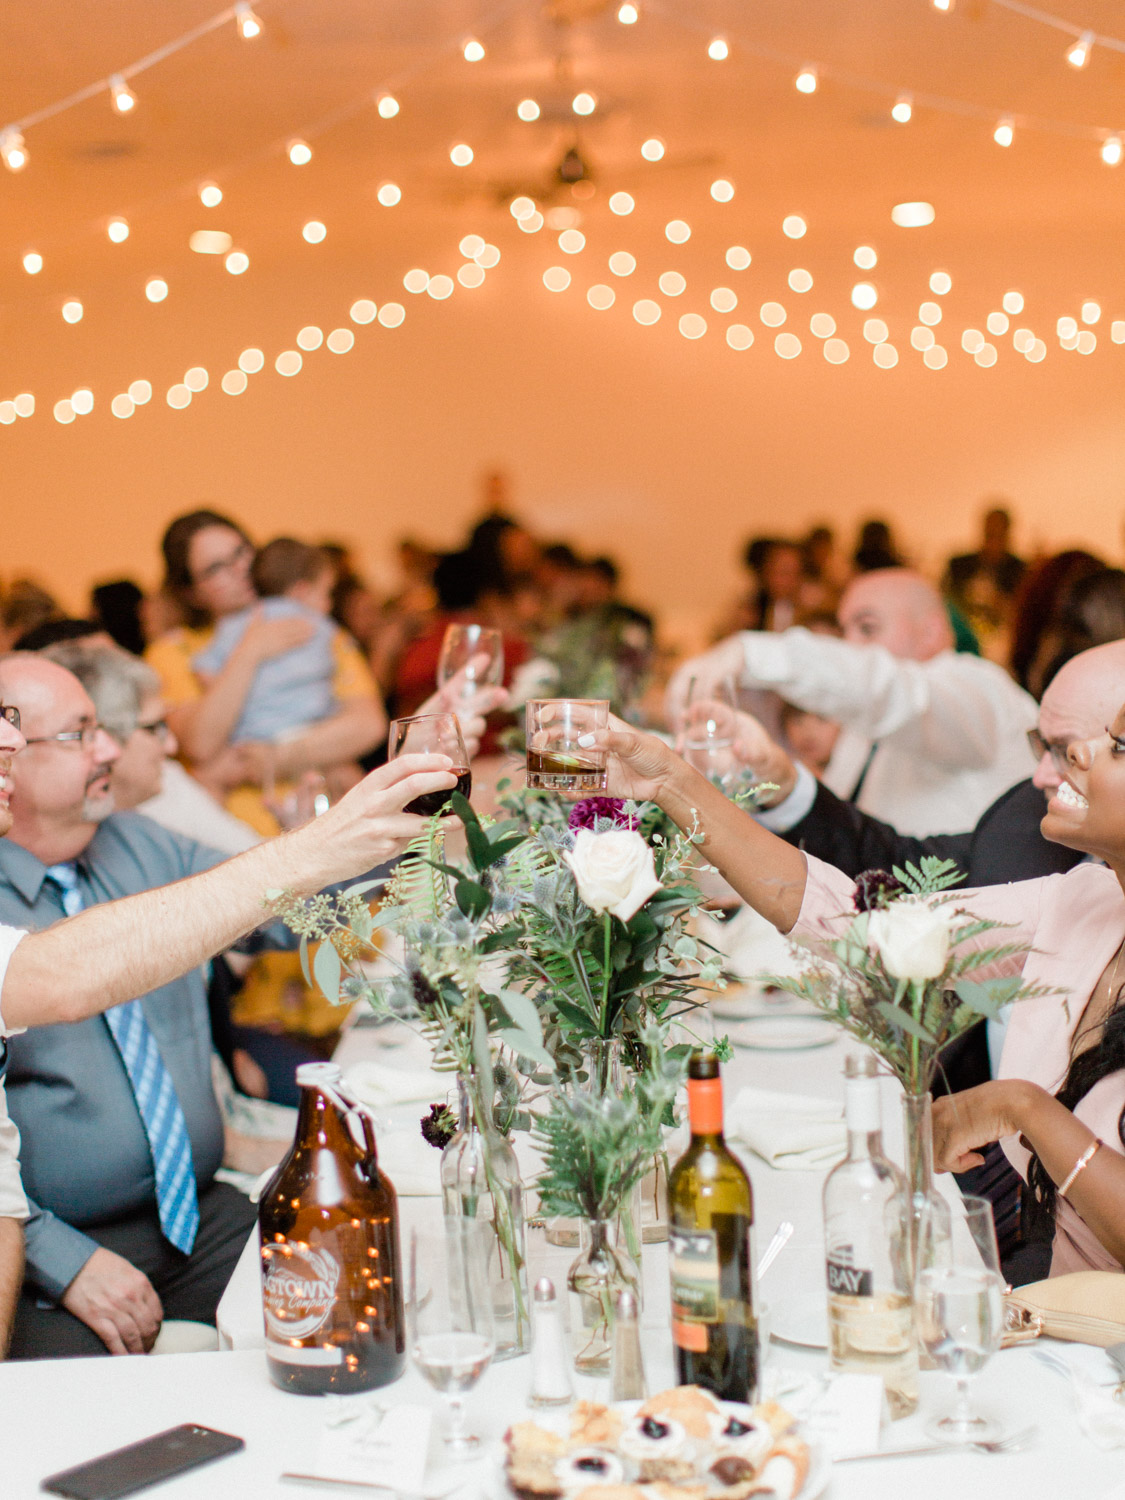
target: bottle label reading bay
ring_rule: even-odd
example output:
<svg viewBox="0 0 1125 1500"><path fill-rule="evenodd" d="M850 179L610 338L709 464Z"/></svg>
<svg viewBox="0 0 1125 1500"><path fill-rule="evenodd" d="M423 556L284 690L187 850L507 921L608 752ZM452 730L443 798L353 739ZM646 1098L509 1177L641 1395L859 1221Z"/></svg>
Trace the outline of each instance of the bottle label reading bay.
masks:
<svg viewBox="0 0 1125 1500"><path fill-rule="evenodd" d="M871 1270L856 1267L850 1263L850 1259L841 1259L828 1258L826 1262L828 1292L837 1295L860 1296L871 1296L873 1292L873 1274Z"/></svg>
<svg viewBox="0 0 1125 1500"><path fill-rule="evenodd" d="M714 1231L686 1232L671 1229L669 1236L673 1330L674 1341L680 1347L697 1353L707 1349L707 1327L718 1322L720 1310L720 1267L718 1238Z"/></svg>

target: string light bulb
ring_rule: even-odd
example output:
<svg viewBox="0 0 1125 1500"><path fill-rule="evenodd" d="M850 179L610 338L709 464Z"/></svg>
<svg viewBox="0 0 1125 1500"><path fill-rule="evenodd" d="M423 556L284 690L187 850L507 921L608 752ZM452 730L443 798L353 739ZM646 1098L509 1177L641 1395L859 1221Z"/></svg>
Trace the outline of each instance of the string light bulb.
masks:
<svg viewBox="0 0 1125 1500"><path fill-rule="evenodd" d="M22 257L22 265L25 272L30 275L38 274L43 268L43 257L38 252L30 251Z"/></svg>
<svg viewBox="0 0 1125 1500"><path fill-rule="evenodd" d="M162 277L152 277L145 284L145 296L151 303L158 303L164 301L168 295L168 284Z"/></svg>
<svg viewBox="0 0 1125 1500"><path fill-rule="evenodd" d="M647 139L641 146L641 155L646 161L654 162L662 159L665 153L664 143L657 137Z"/></svg>
<svg viewBox="0 0 1125 1500"><path fill-rule="evenodd" d="M798 91L804 94L813 94L818 88L818 69L814 66L804 66L798 74L795 80L795 86Z"/></svg>
<svg viewBox="0 0 1125 1500"><path fill-rule="evenodd" d="M593 114L596 108L596 98L589 92L583 91L575 95L572 101L572 111L579 116L588 116Z"/></svg>
<svg viewBox="0 0 1125 1500"><path fill-rule="evenodd" d="M217 207L223 200L223 194L221 188L213 182L208 182L201 185L199 189L199 197L202 204L207 208Z"/></svg>
<svg viewBox="0 0 1125 1500"><path fill-rule="evenodd" d="M949 14L954 8L955 0L932 0L933 8L942 13Z"/></svg>
<svg viewBox="0 0 1125 1500"><path fill-rule="evenodd" d="M378 96L376 101L378 114L384 119L394 118L399 113L400 107L399 103L393 95L388 93L383 93Z"/></svg>
<svg viewBox="0 0 1125 1500"><path fill-rule="evenodd" d="M261 35L263 29L262 24L251 8L248 0L238 0L235 6L235 18L240 38L244 40L253 40Z"/></svg>
<svg viewBox="0 0 1125 1500"><path fill-rule="evenodd" d="M114 74L109 81L109 85L112 107L120 116L129 114L136 108L137 98L122 74Z"/></svg>
<svg viewBox="0 0 1125 1500"><path fill-rule="evenodd" d="M16 130L9 128L0 133L0 158L7 169L14 173L21 171L28 165L29 155L22 135Z"/></svg>
<svg viewBox="0 0 1125 1500"><path fill-rule="evenodd" d="M1113 135L1108 137L1104 140L1100 149L1101 160L1108 166L1116 166L1121 163L1123 156L1123 142L1120 136Z"/></svg>
<svg viewBox="0 0 1125 1500"><path fill-rule="evenodd" d="M633 3L625 3L620 6L617 13L617 20L624 25L632 25L638 23L640 16L639 7Z"/></svg>
<svg viewBox="0 0 1125 1500"><path fill-rule="evenodd" d="M904 124L911 120L913 112L912 96L908 94L902 94L897 99L891 110L892 117L897 123Z"/></svg>
<svg viewBox="0 0 1125 1500"><path fill-rule="evenodd" d="M540 116L541 111L537 101L531 98L524 98L517 106L517 114L520 120L530 122L537 120Z"/></svg>
<svg viewBox="0 0 1125 1500"><path fill-rule="evenodd" d="M462 49L465 60L469 62L477 62L485 58L485 49L482 43L474 38L469 38L464 44Z"/></svg>
<svg viewBox="0 0 1125 1500"><path fill-rule="evenodd" d="M286 149L289 160L293 165L302 166L310 162L313 154L310 146L303 139L295 138L289 142Z"/></svg>
<svg viewBox="0 0 1125 1500"><path fill-rule="evenodd" d="M1084 69L1088 63L1095 36L1092 31L1084 31L1070 46L1065 54L1067 63L1076 70Z"/></svg>
<svg viewBox="0 0 1125 1500"><path fill-rule="evenodd" d="M1012 145L1014 138L1014 124L1010 117L1005 117L999 121L993 133L993 140L1002 147L1007 148Z"/></svg>
<svg viewBox="0 0 1125 1500"><path fill-rule="evenodd" d="M716 61L723 61L729 58L729 43L721 36L716 36L710 42L707 49L709 58Z"/></svg>
<svg viewBox="0 0 1125 1500"><path fill-rule="evenodd" d="M130 235L130 226L126 220L116 216L108 222L107 229L108 238L114 243L123 243Z"/></svg>

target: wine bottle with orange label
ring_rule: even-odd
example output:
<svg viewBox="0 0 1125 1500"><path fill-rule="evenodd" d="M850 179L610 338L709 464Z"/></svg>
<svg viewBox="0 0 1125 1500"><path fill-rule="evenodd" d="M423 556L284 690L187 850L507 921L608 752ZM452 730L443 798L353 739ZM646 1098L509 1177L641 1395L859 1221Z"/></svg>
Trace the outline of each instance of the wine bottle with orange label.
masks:
<svg viewBox="0 0 1125 1500"><path fill-rule="evenodd" d="M669 1241L672 1295L672 1327L679 1383L701 1385L720 1398L753 1403L758 1399L758 1345L754 1290L753 1192L747 1173L724 1143L722 1085L716 1056L697 1050L690 1059L688 1081L691 1143L672 1171L669 1183Z"/></svg>

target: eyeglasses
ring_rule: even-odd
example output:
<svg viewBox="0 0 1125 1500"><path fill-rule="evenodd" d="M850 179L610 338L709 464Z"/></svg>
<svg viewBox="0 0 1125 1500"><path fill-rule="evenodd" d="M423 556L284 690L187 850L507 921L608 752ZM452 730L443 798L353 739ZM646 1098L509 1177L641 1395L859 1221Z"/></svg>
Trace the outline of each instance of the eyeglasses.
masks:
<svg viewBox="0 0 1125 1500"><path fill-rule="evenodd" d="M1069 743L1048 742L1036 727L1027 731L1027 740L1037 764L1045 756L1049 756L1055 769L1061 775L1065 775L1069 769L1068 751Z"/></svg>
<svg viewBox="0 0 1125 1500"><path fill-rule="evenodd" d="M91 749L102 726L95 722L85 724L78 729L43 737L30 737L25 740L27 745L56 743L80 745L83 750Z"/></svg>
<svg viewBox="0 0 1125 1500"><path fill-rule="evenodd" d="M0 703L0 718L7 722L10 726L18 731L20 729L21 721L20 710L15 705L7 705Z"/></svg>
<svg viewBox="0 0 1125 1500"><path fill-rule="evenodd" d="M161 719L149 722L138 722L136 728L150 734L163 741L167 739L170 731L170 727L165 717Z"/></svg>
<svg viewBox="0 0 1125 1500"><path fill-rule="evenodd" d="M222 573L239 565L252 556L254 548L246 541L240 543L226 558L218 559L199 571L193 580L196 584L207 582Z"/></svg>

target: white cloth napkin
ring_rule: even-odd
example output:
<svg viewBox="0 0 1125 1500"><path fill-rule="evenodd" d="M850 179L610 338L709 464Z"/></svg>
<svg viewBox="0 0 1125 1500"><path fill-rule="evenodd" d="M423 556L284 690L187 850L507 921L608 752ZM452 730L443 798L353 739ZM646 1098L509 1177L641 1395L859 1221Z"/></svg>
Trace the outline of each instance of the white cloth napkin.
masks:
<svg viewBox="0 0 1125 1500"><path fill-rule="evenodd" d="M453 1072L439 1073L427 1068L412 1068L382 1063L374 1060L357 1060L347 1067L345 1077L356 1098L377 1111L396 1104L414 1103L429 1104L445 1100L456 1087L456 1076Z"/></svg>
<svg viewBox="0 0 1125 1500"><path fill-rule="evenodd" d="M833 1101L754 1088L744 1088L737 1094L726 1112L725 1131L728 1136L742 1142L777 1170L821 1170L839 1161L845 1155L847 1138L841 1105Z"/></svg>
<svg viewBox="0 0 1125 1500"><path fill-rule="evenodd" d="M1125 1406L1113 1397L1119 1374L1103 1350L1094 1347L1046 1340L1034 1349L1034 1357L1069 1379L1079 1425L1084 1434L1100 1448L1108 1450L1125 1446Z"/></svg>
<svg viewBox="0 0 1125 1500"><path fill-rule="evenodd" d="M400 1197L439 1196L441 1191L440 1176L441 1151L431 1145L422 1137L419 1128L413 1130L379 1132L377 1138L377 1155L379 1168L388 1176Z"/></svg>

